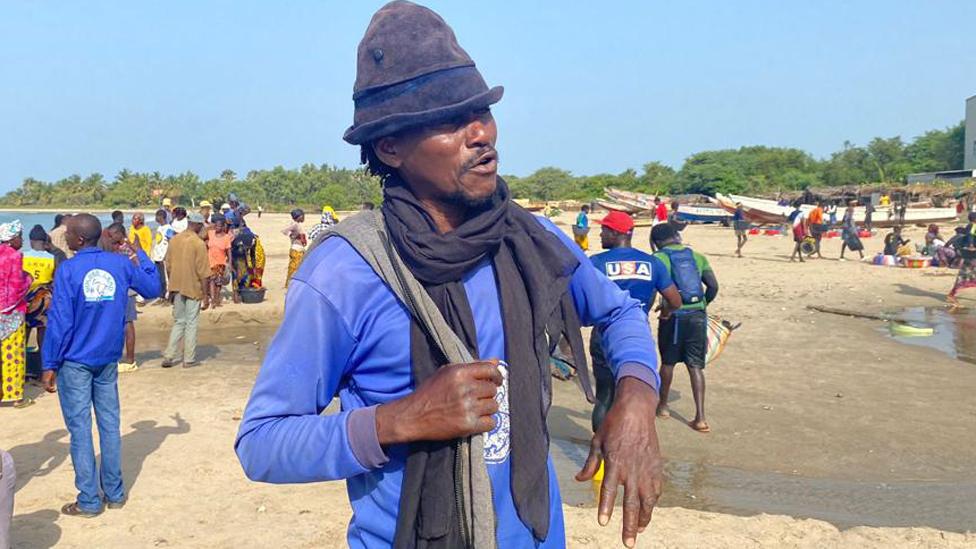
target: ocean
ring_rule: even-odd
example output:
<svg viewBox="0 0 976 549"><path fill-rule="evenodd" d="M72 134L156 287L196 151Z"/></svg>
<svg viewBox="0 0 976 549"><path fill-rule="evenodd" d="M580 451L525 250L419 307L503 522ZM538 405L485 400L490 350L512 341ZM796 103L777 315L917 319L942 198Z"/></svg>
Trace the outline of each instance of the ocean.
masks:
<svg viewBox="0 0 976 549"><path fill-rule="evenodd" d="M0 210L0 223L6 223L16 219L20 219L23 225L24 237L26 239L32 227L36 224L40 224L46 231L50 231L53 227L53 221L56 214L52 212L9 211ZM99 211L95 212L87 212L97 216L105 228L111 223L111 211ZM156 225L153 219L147 215L146 223L150 228L155 229ZM131 224L131 214L125 214L125 223L127 227Z"/></svg>

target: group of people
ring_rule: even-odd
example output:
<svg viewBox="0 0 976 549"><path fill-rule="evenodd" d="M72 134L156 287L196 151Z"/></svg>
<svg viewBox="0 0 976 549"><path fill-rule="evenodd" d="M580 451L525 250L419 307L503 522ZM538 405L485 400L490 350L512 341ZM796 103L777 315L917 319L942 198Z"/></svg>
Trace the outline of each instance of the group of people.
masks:
<svg viewBox="0 0 976 549"><path fill-rule="evenodd" d="M633 218L614 211L601 220L603 253L586 257L587 241L572 241L552 223L519 207L498 172L497 129L490 107L502 99L503 87L489 87L447 23L431 9L399 0L382 7L372 18L359 47L353 121L343 138L359 148L368 171L383 181L384 202L379 212L368 208L338 224L332 211L306 236L303 210L295 210L285 232L290 242L286 314L265 356L238 431L234 447L246 476L257 481L290 484L345 479L353 512L345 540L350 547L565 547L566 541L561 499L546 426L552 391L548 356L564 340L588 395L591 391L581 327L595 327L590 344L598 390L590 452L576 480L589 482L605 464L597 513L599 524L609 523L620 485L624 492L622 542L630 548L649 525L664 482L655 418L669 418L668 396L676 363L688 366L696 408L693 429L709 432L704 410L707 306L718 297L718 281L707 259L681 242L677 219L659 219L650 232L654 255L632 248ZM69 431L79 497L61 509L65 515L91 517L127 504L121 473L117 378L130 290L145 300L160 298L164 281L181 326L173 335L184 340L217 275L213 260L236 262L235 243L245 232L246 207L223 214L189 213L166 221L165 281L144 248L141 224L120 241L113 230L107 251L98 246L104 235L98 219L86 213L69 218L63 236L74 256L57 268L43 349L43 387L57 393ZM31 286L18 254L20 227L1 226L0 272L17 276L0 293L3 314L26 315L21 298ZM94 458L90 409L94 406L101 447L100 475ZM660 293L657 349L648 321ZM335 396L342 401L342 412L322 414ZM232 252L225 254L224 231L230 231ZM24 325L14 319L4 341ZM589 227L586 207L576 226ZM169 348L164 358L170 366L177 360ZM184 353L184 366L196 363Z"/></svg>
<svg viewBox="0 0 976 549"><path fill-rule="evenodd" d="M24 249L23 226L18 220L0 225L0 401L21 409L35 403L26 395L27 361L26 345L35 329L40 363L40 384L47 392L57 392L64 420L71 437L71 453L79 495L61 508L64 515L90 517L125 505L126 497L122 480L117 379L119 372L135 370L135 322L137 302L172 304L174 320L162 367L199 365L194 352L199 310L220 305L220 287L226 285L230 264L241 274L234 281L242 287L260 285L264 259L258 238L245 225L246 208L232 195L221 212L214 213L208 201L201 202L200 211L189 212L166 199L155 215L155 232L147 226L143 213L134 213L127 229L122 211L112 212L112 222L103 228L98 218L90 214L56 215L50 234L37 224L29 232L29 248ZM13 478L15 472L7 454L0 455L0 480ZM96 464L92 435L92 409L99 434L101 461ZM0 489L0 520L9 498Z"/></svg>
<svg viewBox="0 0 976 549"><path fill-rule="evenodd" d="M951 305L958 305L957 295L961 290L976 287L976 212L970 212L967 217L968 225L956 227L951 238L943 238L938 226L934 224L929 225L923 243L913 246L911 240L903 236L903 224L896 225L884 238L883 255L898 258L920 255L929 257L935 266L959 269L955 282L947 297ZM801 201L795 201L788 217L794 245L790 260L804 262L804 254L821 258L821 240L827 232L837 226L835 205L826 206L821 200L808 213L801 210ZM842 243L839 260L844 261L846 251L856 251L863 260L864 246L860 238L859 227L854 218L855 201L850 201L847 206L840 223ZM749 226L741 202L733 215L732 221L737 240L736 255L740 258L742 248L748 240L747 233ZM906 199L901 199L893 205L900 220L904 221ZM870 230L873 208L869 202L865 210L864 230ZM882 199L881 206L891 206L891 199L886 194Z"/></svg>

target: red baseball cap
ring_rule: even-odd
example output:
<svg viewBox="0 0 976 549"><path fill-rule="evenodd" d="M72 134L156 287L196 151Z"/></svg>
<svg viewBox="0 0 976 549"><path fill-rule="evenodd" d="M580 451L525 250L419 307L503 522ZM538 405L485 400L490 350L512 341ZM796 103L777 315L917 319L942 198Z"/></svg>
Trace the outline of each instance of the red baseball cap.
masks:
<svg viewBox="0 0 976 549"><path fill-rule="evenodd" d="M612 210L601 220L596 222L617 232L624 233L628 233L632 231L634 227L634 222L630 215L620 211Z"/></svg>

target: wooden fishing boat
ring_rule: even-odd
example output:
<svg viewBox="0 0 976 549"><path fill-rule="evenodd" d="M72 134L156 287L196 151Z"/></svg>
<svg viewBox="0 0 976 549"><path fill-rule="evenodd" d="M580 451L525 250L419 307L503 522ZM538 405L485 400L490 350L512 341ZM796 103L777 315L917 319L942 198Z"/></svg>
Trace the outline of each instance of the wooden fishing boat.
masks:
<svg viewBox="0 0 976 549"><path fill-rule="evenodd" d="M731 213L735 212L737 203L741 203L743 207L743 212L747 220L754 223L773 224L783 224L787 222L789 214L793 211L793 206L782 206L772 200L761 199L737 195L728 195L716 194L716 200L723 209ZM955 208L907 208L905 213L904 224L924 225L929 223L948 222L956 220L958 215ZM893 205L876 209L872 216L872 226L877 227L888 227L902 224L895 211ZM854 208L854 220L856 224L863 225L867 211L862 205ZM806 214L814 209L814 205L802 205L800 209ZM838 222L842 217L844 208L840 207L838 213Z"/></svg>
<svg viewBox="0 0 976 549"><path fill-rule="evenodd" d="M601 207L610 210L621 211L630 214L634 214L645 210L628 204L624 204L613 200L605 199L597 199L593 201Z"/></svg>
<svg viewBox="0 0 976 549"><path fill-rule="evenodd" d="M679 204L677 216L679 221L698 223L719 223L731 220L732 214L719 206L695 204Z"/></svg>

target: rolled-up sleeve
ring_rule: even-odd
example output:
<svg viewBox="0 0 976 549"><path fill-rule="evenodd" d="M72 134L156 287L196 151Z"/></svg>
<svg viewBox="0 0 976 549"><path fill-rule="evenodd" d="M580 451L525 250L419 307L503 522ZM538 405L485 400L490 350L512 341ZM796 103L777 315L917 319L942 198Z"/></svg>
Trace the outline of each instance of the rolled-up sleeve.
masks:
<svg viewBox="0 0 976 549"><path fill-rule="evenodd" d="M128 274L131 287L144 298L148 299L152 299L160 297L162 290L156 266L149 258L142 249L137 249L136 252L138 263L137 267L130 262L126 261L126 267Z"/></svg>
<svg viewBox="0 0 976 549"><path fill-rule="evenodd" d="M593 326L601 330L603 346L610 366L617 380L623 377L635 377L645 382L657 391L660 384L657 355L647 316L638 300L632 298L629 293L621 289L593 266L582 250L571 241L568 236L547 220L541 220L544 226L556 235L581 261L573 276L569 287L581 321L584 325Z"/></svg>
<svg viewBox="0 0 976 549"><path fill-rule="evenodd" d="M350 329L328 298L301 280L294 279L288 291L284 319L268 350L245 411L235 445L236 451L248 479L273 483L298 483L342 479L356 476L385 463L386 458L376 438L374 408L364 408L327 415L321 415L334 396L347 370L356 341Z"/></svg>

